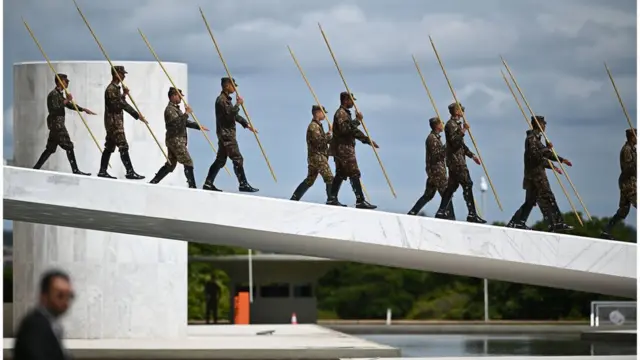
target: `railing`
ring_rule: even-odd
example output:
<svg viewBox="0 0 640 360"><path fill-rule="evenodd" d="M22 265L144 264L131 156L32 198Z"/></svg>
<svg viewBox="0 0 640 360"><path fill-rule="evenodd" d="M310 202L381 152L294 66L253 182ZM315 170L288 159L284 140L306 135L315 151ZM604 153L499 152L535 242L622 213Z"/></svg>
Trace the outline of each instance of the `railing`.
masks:
<svg viewBox="0 0 640 360"><path fill-rule="evenodd" d="M617 326L628 325L637 325L637 320L636 316L637 308L637 302L633 301L591 301L590 327L597 327L603 325L613 325Z"/></svg>

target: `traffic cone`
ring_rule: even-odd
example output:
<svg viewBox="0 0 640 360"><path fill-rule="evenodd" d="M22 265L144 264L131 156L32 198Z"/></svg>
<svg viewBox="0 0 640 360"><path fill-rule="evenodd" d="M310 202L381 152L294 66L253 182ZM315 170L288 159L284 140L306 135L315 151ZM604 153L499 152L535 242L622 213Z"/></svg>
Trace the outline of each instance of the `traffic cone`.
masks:
<svg viewBox="0 0 640 360"><path fill-rule="evenodd" d="M295 311L292 315L291 320L291 324L297 324L297 319Z"/></svg>

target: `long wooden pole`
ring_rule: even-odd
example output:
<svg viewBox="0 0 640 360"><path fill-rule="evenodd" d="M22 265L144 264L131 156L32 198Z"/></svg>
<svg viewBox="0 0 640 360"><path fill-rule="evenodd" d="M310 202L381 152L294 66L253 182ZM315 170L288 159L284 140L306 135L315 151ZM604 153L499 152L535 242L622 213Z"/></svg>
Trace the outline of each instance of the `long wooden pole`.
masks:
<svg viewBox="0 0 640 360"><path fill-rule="evenodd" d="M144 34L140 28L138 30L145 43L153 55L167 77L174 88L179 89L175 83L162 63L157 54L152 47L146 36ZM190 114L198 125L202 133L209 144L213 151L213 152L217 154L217 152L213 144L209 138L206 132L203 128L194 111ZM186 100L178 90L178 94L181 100L185 104L185 108L189 106ZM231 176L231 174L225 164L225 169L228 175Z"/></svg>
<svg viewBox="0 0 640 360"><path fill-rule="evenodd" d="M571 207L579 223L584 226L581 218L567 191L562 182L551 160L548 160L548 164L549 164L552 171ZM534 128L533 127L522 106L519 100L507 78L501 69L501 74L515 101L518 107L530 129Z"/></svg>
<svg viewBox="0 0 640 360"><path fill-rule="evenodd" d="M633 133L634 137L636 137L636 132L626 108L616 85L613 77L605 61L604 65L611 82L615 92L623 111L629 125Z"/></svg>
<svg viewBox="0 0 640 360"><path fill-rule="evenodd" d="M467 129L468 132L471 139L477 155L480 160L482 167L487 178L497 203L500 210L503 211L503 208L500 201L496 190L481 155L478 147L470 129ZM444 67L443 63L438 53L432 38L429 36L430 41L435 54L454 99L454 101L458 104L460 103L458 99ZM464 122L468 124L468 121L463 111L462 115Z"/></svg>
<svg viewBox="0 0 640 360"><path fill-rule="evenodd" d="M62 87L65 94L68 99L69 93L64 82L61 80L47 55L29 26L23 17L23 22L27 30L43 56L58 82ZM79 116L90 135L97 147L102 154L102 149L84 117L78 107L74 100L71 100L72 105Z"/></svg>
<svg viewBox="0 0 640 360"><path fill-rule="evenodd" d="M225 61L221 51L210 27L202 8L199 8L202 18L208 31L212 41L217 51L228 77L233 80L233 78ZM275 182L277 182L277 178L261 143L256 130L253 133L269 169ZM241 106L249 124L255 130L248 112L245 106L242 102ZM238 90L236 86L236 93L239 97L240 95Z"/></svg>
<svg viewBox="0 0 640 360"><path fill-rule="evenodd" d="M332 130L332 126L327 114L323 106L320 102L314 91L305 74L303 70L293 52L290 46L287 46L291 56L301 75L305 82L313 97L317 104L320 108L323 113L328 125L329 132L333 131ZM366 200L370 200L369 196L365 187L361 179L360 180Z"/></svg>
<svg viewBox="0 0 640 360"><path fill-rule="evenodd" d="M95 34L88 21L82 12L76 1L77 0L73 0L77 10L87 27L103 54L106 59L110 65L112 71L123 86L125 88L127 88L123 80L118 73L102 45ZM170 163L168 156L155 135L152 130L148 123L145 122L146 127L152 136L157 145L165 157L168 163ZM140 116L143 117L142 113L138 107L135 101L130 93L128 93L128 96L131 101L133 106Z"/></svg>
<svg viewBox="0 0 640 360"><path fill-rule="evenodd" d="M334 54L330 45L327 37L323 30L319 22L318 24L319 28L322 35L336 67L343 82L347 92L353 103L355 108L356 112L360 112L358 108L351 92L345 79L341 69ZM396 193L387 174L386 170L380 158L376 148L374 146L368 130L365 123L363 119L360 121L365 131L366 135L370 142L372 146L371 146L382 170L384 176L386 180L394 198L398 198L397 197Z"/></svg>
<svg viewBox="0 0 640 360"><path fill-rule="evenodd" d="M560 160L558 155L553 146L551 149L553 153L555 158L563 172L573 190L575 194L582 206L589 220L592 219L590 214L587 208L574 185L564 165ZM530 113L533 119L541 130L538 122L534 112L525 97L510 68L502 56L501 57L502 62L510 76L512 81L514 84ZM547 143L551 143L545 131L541 131Z"/></svg>

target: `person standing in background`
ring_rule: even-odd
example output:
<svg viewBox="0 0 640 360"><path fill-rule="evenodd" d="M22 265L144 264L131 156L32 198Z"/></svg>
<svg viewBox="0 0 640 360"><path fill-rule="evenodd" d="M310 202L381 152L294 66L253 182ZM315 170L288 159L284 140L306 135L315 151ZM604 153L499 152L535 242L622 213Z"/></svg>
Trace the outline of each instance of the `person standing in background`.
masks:
<svg viewBox="0 0 640 360"><path fill-rule="evenodd" d="M214 273L209 280L205 285L205 302L206 312L205 316L207 325L210 323L210 316L212 312L213 314L214 324L217 324L218 318L218 307L221 289L217 282L217 278Z"/></svg>
<svg viewBox="0 0 640 360"><path fill-rule="evenodd" d="M38 306L25 315L18 328L13 349L13 359L18 360L65 360L69 358L62 342L63 336L63 330L58 319L67 312L74 297L74 294L69 275L61 270L51 270L43 274L40 283L40 297Z"/></svg>

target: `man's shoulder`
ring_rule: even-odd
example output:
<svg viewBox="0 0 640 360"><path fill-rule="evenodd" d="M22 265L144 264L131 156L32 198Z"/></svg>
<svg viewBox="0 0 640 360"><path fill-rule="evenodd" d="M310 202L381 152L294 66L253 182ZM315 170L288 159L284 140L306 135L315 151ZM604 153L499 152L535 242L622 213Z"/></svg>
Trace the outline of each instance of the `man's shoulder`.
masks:
<svg viewBox="0 0 640 360"><path fill-rule="evenodd" d="M230 101L226 95L227 94L221 93L216 97L216 104L219 103L228 103Z"/></svg>
<svg viewBox="0 0 640 360"><path fill-rule="evenodd" d="M27 312L22 319L18 328L18 333L21 330L27 329L34 326L40 326L48 321L44 314L36 308L34 308Z"/></svg>
<svg viewBox="0 0 640 360"><path fill-rule="evenodd" d="M54 89L52 90L48 93L48 97L54 96L57 95L57 91L58 90Z"/></svg>
<svg viewBox="0 0 640 360"><path fill-rule="evenodd" d="M317 122L315 121L311 121L308 126L307 129L309 130L316 131L321 129L321 125Z"/></svg>

